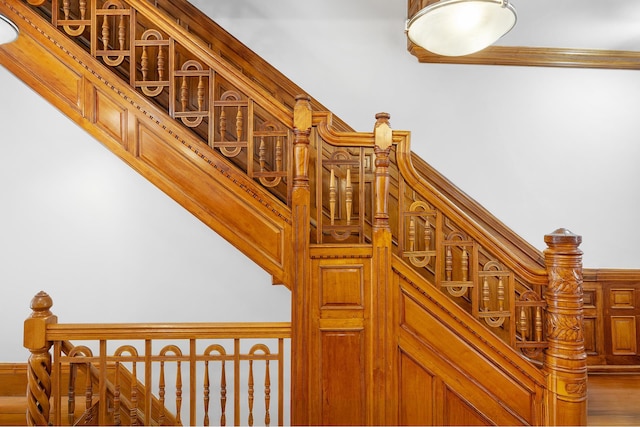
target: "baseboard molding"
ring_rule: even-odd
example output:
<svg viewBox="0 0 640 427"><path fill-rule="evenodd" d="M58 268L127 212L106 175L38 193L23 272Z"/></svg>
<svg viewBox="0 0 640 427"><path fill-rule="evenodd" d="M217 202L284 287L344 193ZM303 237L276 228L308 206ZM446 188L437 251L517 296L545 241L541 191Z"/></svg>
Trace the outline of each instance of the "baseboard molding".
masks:
<svg viewBox="0 0 640 427"><path fill-rule="evenodd" d="M635 374L640 373L640 365L594 365L592 366L588 366L588 374L618 374L616 373L625 374Z"/></svg>

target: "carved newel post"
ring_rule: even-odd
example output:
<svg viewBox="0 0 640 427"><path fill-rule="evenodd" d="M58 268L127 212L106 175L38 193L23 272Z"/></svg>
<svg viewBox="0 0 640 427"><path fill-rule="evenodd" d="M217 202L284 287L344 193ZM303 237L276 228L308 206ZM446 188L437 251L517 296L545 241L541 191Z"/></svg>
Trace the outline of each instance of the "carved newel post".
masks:
<svg viewBox="0 0 640 427"><path fill-rule="evenodd" d="M586 356L584 344L582 269L582 251L578 248L582 238L565 229L559 229L544 237L548 247L544 252L549 280L545 295L547 303L546 326L548 345L544 357L544 363L549 393L549 425L586 425L586 405L587 375Z"/></svg>
<svg viewBox="0 0 640 427"><path fill-rule="evenodd" d="M389 169L390 161L389 157L393 144L393 134L389 123L390 115L386 113L377 113L374 128L375 178L374 185L374 194L373 253L372 259L374 271L371 301L371 335L373 339L373 365L372 382L373 386L372 417L373 425L397 425L397 404L395 400L395 391L397 387L394 382L395 364L394 353L396 347L389 344L394 342L393 331L394 321L390 307L396 306L393 300L391 259L392 255L392 235L389 222L388 200L389 196Z"/></svg>
<svg viewBox="0 0 640 427"><path fill-rule="evenodd" d="M45 426L49 424L51 387L51 356L49 352L51 344L46 338L46 331L47 325L57 323L57 318L50 310L53 304L51 297L47 293L40 291L32 300L30 306L32 313L24 322L24 345L31 353L28 362L27 378L28 382L27 391L27 425L36 425Z"/></svg>
<svg viewBox="0 0 640 427"><path fill-rule="evenodd" d="M294 269L291 276L295 279L292 288L292 330L291 357L292 365L291 394L292 398L291 419L292 425L308 425L310 421L309 389L310 385L308 372L310 364L309 343L311 332L308 315L312 310L309 303L310 283L309 247L310 225L309 147L310 142L309 138L312 125L312 111L309 97L305 95L297 95L294 109L293 178L293 185L291 206L292 210L292 236L291 255L294 261L291 265Z"/></svg>

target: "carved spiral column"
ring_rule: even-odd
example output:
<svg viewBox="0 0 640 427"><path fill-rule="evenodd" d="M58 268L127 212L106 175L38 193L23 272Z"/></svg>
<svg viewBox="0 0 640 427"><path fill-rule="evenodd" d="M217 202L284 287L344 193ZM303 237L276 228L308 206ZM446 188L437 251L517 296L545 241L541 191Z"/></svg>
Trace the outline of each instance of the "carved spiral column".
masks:
<svg viewBox="0 0 640 427"><path fill-rule="evenodd" d="M578 248L582 238L565 229L559 229L544 237L548 248L544 251L549 281L545 295L547 303L546 328L548 345L544 357L544 368L546 372L549 395L549 425L586 425L587 368L583 328L582 251Z"/></svg>
<svg viewBox="0 0 640 427"><path fill-rule="evenodd" d="M49 425L51 389L51 356L49 352L51 344L46 338L46 328L48 324L57 323L57 318L50 310L53 304L51 297L41 290L32 300L30 306L32 313L24 322L24 345L31 353L28 362L27 378L28 382L27 391L27 412L26 417L27 425L39 425L44 426Z"/></svg>

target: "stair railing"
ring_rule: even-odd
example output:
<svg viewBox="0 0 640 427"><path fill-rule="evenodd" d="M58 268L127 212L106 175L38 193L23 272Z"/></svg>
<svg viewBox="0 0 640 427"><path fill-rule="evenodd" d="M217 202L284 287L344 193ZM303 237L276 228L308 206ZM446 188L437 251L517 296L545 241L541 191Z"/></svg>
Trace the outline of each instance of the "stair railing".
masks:
<svg viewBox="0 0 640 427"><path fill-rule="evenodd" d="M546 308L544 290L547 283L546 271L536 266L532 268L524 261L512 257L471 221L426 184L424 180L407 173L414 170L411 164L400 164L409 160L408 132L390 130L388 113L376 115L378 132L382 123L392 133L393 144L388 151L389 186L387 191L388 219L396 253L416 270L432 285L444 292L513 348L519 348L526 357L540 360L543 349L547 347L544 313ZM316 113L314 117L314 126L310 136L312 155L310 178L312 199L312 244L359 244L370 242L375 213L375 206L380 196L375 189L376 165L379 153L376 149L376 133L361 133L334 132L329 125L331 117L325 113Z"/></svg>
<svg viewBox="0 0 640 427"><path fill-rule="evenodd" d="M286 203L290 195L291 172L290 167L292 111L276 99L266 90L255 84L239 70L235 69L209 49L205 42L145 0L27 0L31 5L54 26L110 69L126 83L193 133L208 146L221 154Z"/></svg>
<svg viewBox="0 0 640 427"><path fill-rule="evenodd" d="M27 420L29 425L63 425L75 423L75 394L84 394L86 410L81 417L89 422L106 425L115 420L131 425L172 423L193 425L226 424L227 419L235 425L283 425L285 421L285 342L291 338L290 323L188 323L166 324L59 324L51 311L53 303L49 295L40 291L31 302L32 314L25 322L25 345L31 352L28 365ZM84 386L60 381L64 370L73 379L79 366L83 370ZM69 401L69 420L64 420L62 404L65 394ZM73 347L68 342L83 343Z"/></svg>
<svg viewBox="0 0 640 427"><path fill-rule="evenodd" d="M218 56L191 21L182 22L168 3L137 0L28 0L56 27L121 77L125 82L195 134L209 147L228 159L286 203L290 204L293 178L293 131L291 109L275 99L272 90L265 90L266 82L255 85L250 77ZM529 358L538 358L546 344L543 318L546 272L540 265L511 256L509 247L500 246L482 227L474 227L474 220L442 199L442 194L418 175L411 163L407 132L396 132L393 137L396 150L390 153L390 222L398 254L420 271L435 286L442 289L512 347L519 347ZM312 137L317 155L312 156L311 184L320 186L312 199L313 243L366 243L372 234L374 194L375 157L372 133L334 132L332 118L325 113L318 113L316 132Z"/></svg>

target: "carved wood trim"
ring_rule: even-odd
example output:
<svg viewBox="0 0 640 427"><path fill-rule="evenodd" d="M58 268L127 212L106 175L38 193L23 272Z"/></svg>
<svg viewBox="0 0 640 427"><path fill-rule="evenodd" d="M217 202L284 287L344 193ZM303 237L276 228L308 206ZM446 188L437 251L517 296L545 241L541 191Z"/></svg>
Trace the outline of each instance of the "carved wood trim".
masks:
<svg viewBox="0 0 640 427"><path fill-rule="evenodd" d="M560 48L531 47L521 46L491 46L479 52L467 56L451 57L436 55L408 41L408 51L417 58L420 63L433 63L479 65L528 66L571 68L617 69L636 70L640 69L640 52L629 51L607 50Z"/></svg>

